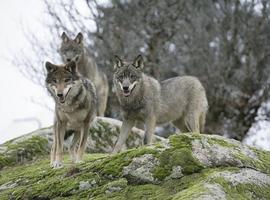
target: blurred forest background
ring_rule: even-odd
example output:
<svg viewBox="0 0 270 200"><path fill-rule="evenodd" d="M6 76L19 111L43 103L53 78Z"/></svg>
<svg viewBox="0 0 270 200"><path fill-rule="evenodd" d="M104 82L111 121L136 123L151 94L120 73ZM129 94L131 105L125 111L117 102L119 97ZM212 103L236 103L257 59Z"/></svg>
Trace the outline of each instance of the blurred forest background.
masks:
<svg viewBox="0 0 270 200"><path fill-rule="evenodd" d="M34 82L43 85L44 81L44 58L51 58L51 61L60 62L58 50L61 39L61 34L64 30L69 36L74 37L79 32L83 33L85 40L85 46L100 68L106 72L111 84L109 100L106 115L112 117L119 118L119 110L116 98L112 91L112 69L111 58L116 54L123 58L132 59L138 54L143 54L146 63L145 72L161 81L167 78L179 75L192 75L198 77L206 88L209 105L205 133L225 135L233 139L243 140L253 123L259 118L267 121L270 109L268 105L269 91L270 57L270 1L266 0L150 0L111 0L107 1L89 0L82 1L80 7L71 0L60 0L56 1L44 0L46 7L46 13L49 19L46 25L51 32L51 37L45 46L34 32L25 32L33 48L26 51L33 51L35 57L29 57L23 51L19 58L14 59L21 72Z"/></svg>

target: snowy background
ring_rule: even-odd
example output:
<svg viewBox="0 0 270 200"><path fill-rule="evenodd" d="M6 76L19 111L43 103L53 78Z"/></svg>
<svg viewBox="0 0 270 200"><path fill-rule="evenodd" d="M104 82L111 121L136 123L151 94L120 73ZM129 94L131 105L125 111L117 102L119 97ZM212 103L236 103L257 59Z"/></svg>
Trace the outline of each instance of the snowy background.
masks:
<svg viewBox="0 0 270 200"><path fill-rule="evenodd" d="M45 43L47 39L51 39L46 26L44 25L49 19L46 18L44 5L42 0L30 0L26 1L14 0L0 1L0 22L1 26L0 37L0 66L1 70L0 77L0 89L1 93L0 102L0 119L1 123L0 130L0 143L42 127L51 126L53 119L53 103L51 99L44 88L39 85L36 85L20 73L18 66L14 66L11 61L14 55L19 55L20 51L27 52L27 48L31 48L25 36L25 29L34 33ZM249 130L246 137L243 141L244 143L257 146L265 149L270 150L270 121L266 114L270 112L270 103L265 101L262 105L257 114L256 121ZM80 7L81 13L87 12L81 0L76 4ZM44 58L44 60L51 58Z"/></svg>
<svg viewBox="0 0 270 200"><path fill-rule="evenodd" d="M45 28L40 24L45 20L43 15L44 11L42 2L38 0L30 0L24 1L16 0L0 1L0 22L1 26L0 37L0 42L1 46L0 51L0 67L1 71L0 76L0 89L1 93L0 100L0 143L1 143L18 136L32 131L38 128L51 125L53 120L53 112L39 104L45 104L53 108L53 103L47 94L45 89L27 79L19 72L18 68L11 63L11 57L23 50L30 48L22 30L22 26L39 33L46 32Z"/></svg>

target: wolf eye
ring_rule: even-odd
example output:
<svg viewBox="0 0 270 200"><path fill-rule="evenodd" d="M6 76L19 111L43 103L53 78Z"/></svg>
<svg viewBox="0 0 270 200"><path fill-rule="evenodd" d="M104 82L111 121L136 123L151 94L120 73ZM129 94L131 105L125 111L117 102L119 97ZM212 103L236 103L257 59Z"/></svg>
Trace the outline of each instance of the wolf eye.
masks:
<svg viewBox="0 0 270 200"><path fill-rule="evenodd" d="M122 75L118 77L118 80L122 80L123 78L123 76Z"/></svg>
<svg viewBox="0 0 270 200"><path fill-rule="evenodd" d="M67 78L64 80L66 83L71 81L71 78Z"/></svg>
<svg viewBox="0 0 270 200"><path fill-rule="evenodd" d="M131 80L132 79L136 79L136 76L134 75L130 75Z"/></svg>
<svg viewBox="0 0 270 200"><path fill-rule="evenodd" d="M56 79L52 79L53 84L54 83L57 83L57 80Z"/></svg>

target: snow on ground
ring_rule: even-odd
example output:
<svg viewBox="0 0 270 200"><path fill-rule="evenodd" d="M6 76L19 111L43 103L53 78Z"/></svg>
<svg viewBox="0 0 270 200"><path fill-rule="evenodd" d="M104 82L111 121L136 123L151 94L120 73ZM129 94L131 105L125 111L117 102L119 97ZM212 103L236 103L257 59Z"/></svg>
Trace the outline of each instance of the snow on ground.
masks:
<svg viewBox="0 0 270 200"><path fill-rule="evenodd" d="M267 117L267 113L270 113L270 100L267 102L262 104L261 108L258 111L257 116L255 119L256 121L249 130L247 134L247 135L243 141L244 144L246 144L261 148L266 150L270 150L270 120L268 116Z"/></svg>

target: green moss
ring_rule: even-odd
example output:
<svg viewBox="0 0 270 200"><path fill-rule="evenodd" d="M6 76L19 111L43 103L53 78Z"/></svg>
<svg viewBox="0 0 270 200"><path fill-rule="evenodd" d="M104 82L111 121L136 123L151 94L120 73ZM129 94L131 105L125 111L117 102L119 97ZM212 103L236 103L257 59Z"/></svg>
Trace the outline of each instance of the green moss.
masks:
<svg viewBox="0 0 270 200"><path fill-rule="evenodd" d="M12 160L10 158L3 154L0 154L0 170L5 166L7 166L11 164L12 162Z"/></svg>
<svg viewBox="0 0 270 200"><path fill-rule="evenodd" d="M259 160L260 161L258 161L253 165L262 171L266 173L270 173L270 153L269 151L261 150L251 147L249 148L251 148L253 152L255 152ZM249 162L252 162L253 163L251 159Z"/></svg>
<svg viewBox="0 0 270 200"><path fill-rule="evenodd" d="M233 185L222 177L214 177L210 182L219 184L220 185L221 185L226 195L226 198L229 200L240 199L238 200L255 199L269 199L270 197L270 186L261 186L254 184L235 184ZM239 170L238 168L236 171Z"/></svg>
<svg viewBox="0 0 270 200"><path fill-rule="evenodd" d="M222 177L216 176L217 172L222 172L226 171L233 172L237 172L239 168L226 167L222 166L215 168L207 168L199 163L192 155L192 141L204 136L197 134L183 134L170 136L170 148L160 150L160 146L143 147L136 149L132 149L115 155L101 154L85 154L84 159L86 163L78 164L69 163L69 155L64 155L64 167L60 169L54 170L49 167L49 159L41 156L33 162L28 162L21 165L3 168L0 172L0 188L3 184L12 185L16 187L0 191L0 199L37 199L42 197L52 199L124 199L160 199L164 200L175 199L192 199L207 194L211 191L205 187L205 183L212 184L218 184L225 192L227 199L270 199L269 186L260 186L252 184L244 184L232 185ZM156 167L154 174L161 181L156 184L143 184L139 182L128 182L122 175L123 167L128 165L134 157L138 157L144 154L152 154L160 161L160 165ZM254 168L263 169L270 168L270 159L268 152L253 149L260 161L253 161ZM168 180L164 178L170 174L173 166L181 166L184 176L178 179L174 179ZM90 183L93 179L97 183L86 190L79 190L80 181L86 181ZM246 159L239 151L241 159ZM250 160L245 162L251 162Z"/></svg>
<svg viewBox="0 0 270 200"><path fill-rule="evenodd" d="M181 166L183 175L184 174L189 174L197 172L204 168L196 158L194 158L192 154L191 143L193 139L199 137L199 135L197 134L190 135L184 134L180 134L182 135L175 135L170 137L170 142L171 148L165 150L159 155L160 165L156 167L153 174L155 178L159 180L163 180L166 176L170 175L171 171L174 166Z"/></svg>
<svg viewBox="0 0 270 200"><path fill-rule="evenodd" d="M234 148L238 147L237 145L229 142L223 139L220 139L212 137L213 138L207 138L208 143L211 144L217 144L221 146L230 148Z"/></svg>
<svg viewBox="0 0 270 200"><path fill-rule="evenodd" d="M198 183L200 184L196 184L190 187L189 188L182 191L181 191L174 196L173 200L190 200L198 198L202 195L208 192L209 191L205 188L203 183Z"/></svg>
<svg viewBox="0 0 270 200"><path fill-rule="evenodd" d="M61 197L61 198L68 197L75 195L81 194L80 190L78 190L80 181L86 181L95 179L99 183L100 176L94 172L86 172L86 163L76 165L72 164L69 160L69 156L65 154L64 159L65 166L63 168L55 170L49 166L49 160L43 158L43 160L33 163L28 163L23 166L19 166L9 167L5 169L1 172L0 179L0 185L8 182L17 184L15 188L5 190L0 192L0 199L10 199L10 195L15 199L31 199L34 197L41 196L50 198ZM84 156L86 157L85 162L94 162L104 158L106 156L103 154L92 154ZM70 173L75 167L79 169L76 173ZM84 198L89 194L84 193Z"/></svg>
<svg viewBox="0 0 270 200"><path fill-rule="evenodd" d="M6 144L7 149L1 154L0 155L0 169L5 166L6 166L18 163L23 163L26 161L30 161L39 156L48 154L49 153L48 140L42 137L38 136L32 136L31 138L15 143L14 144L10 142Z"/></svg>
<svg viewBox="0 0 270 200"><path fill-rule="evenodd" d="M173 147L175 149L187 148L191 148L193 138L191 134L175 134L177 135L173 135L169 137L171 147ZM196 137L198 136L194 134L194 137Z"/></svg>
<svg viewBox="0 0 270 200"><path fill-rule="evenodd" d="M108 157L99 163L95 166L95 170L103 174L110 175L116 177L121 175L122 171L124 166L126 166L131 162L134 157L137 157L144 154L157 154L158 152L157 150L150 148L147 147L143 147L139 149L131 149L121 153Z"/></svg>
<svg viewBox="0 0 270 200"><path fill-rule="evenodd" d="M106 193L100 194L96 196L93 196L93 199L98 200L103 200L112 199L117 200L136 199L159 200L157 199L168 200L172 197L168 194L170 193L168 189L161 186L149 184L144 184L146 185L131 185L127 187L123 190L118 192L112 193Z"/></svg>
<svg viewBox="0 0 270 200"><path fill-rule="evenodd" d="M119 193L119 191L124 190L128 185L128 181L124 178L120 178L120 179L113 181L109 182L106 184L101 188L100 188L94 192L93 191L91 196L97 196L101 195L102 196L103 194L107 194L106 196L113 196L113 194L111 195L109 194L112 193ZM115 188L116 188L114 192L113 189Z"/></svg>

